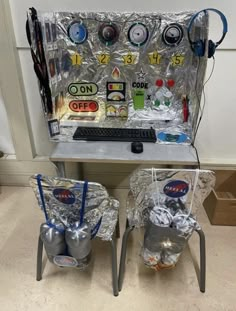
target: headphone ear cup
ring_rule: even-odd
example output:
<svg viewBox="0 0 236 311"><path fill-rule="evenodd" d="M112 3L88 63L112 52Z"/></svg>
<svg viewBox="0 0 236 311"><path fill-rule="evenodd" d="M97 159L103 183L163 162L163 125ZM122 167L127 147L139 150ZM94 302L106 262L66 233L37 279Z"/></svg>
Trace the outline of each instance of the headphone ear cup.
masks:
<svg viewBox="0 0 236 311"><path fill-rule="evenodd" d="M208 43L208 58L209 58L213 57L215 53L216 47L215 43L211 40L209 40Z"/></svg>
<svg viewBox="0 0 236 311"><path fill-rule="evenodd" d="M199 57L203 57L205 54L205 42L203 40L199 40L193 43L193 50L195 55Z"/></svg>

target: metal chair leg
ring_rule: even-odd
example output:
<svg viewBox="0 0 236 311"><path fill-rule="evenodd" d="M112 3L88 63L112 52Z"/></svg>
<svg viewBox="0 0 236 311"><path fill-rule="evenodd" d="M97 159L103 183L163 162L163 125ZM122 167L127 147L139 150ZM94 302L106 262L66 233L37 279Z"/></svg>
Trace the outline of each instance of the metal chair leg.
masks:
<svg viewBox="0 0 236 311"><path fill-rule="evenodd" d="M42 263L43 247L43 242L39 234L38 242L37 259L37 267L36 276L36 280L39 281L42 279Z"/></svg>
<svg viewBox="0 0 236 311"><path fill-rule="evenodd" d="M118 214L118 218L116 226L116 238L120 238L120 225L119 220L119 216Z"/></svg>
<svg viewBox="0 0 236 311"><path fill-rule="evenodd" d="M115 242L113 238L111 241L112 255L112 280L113 292L114 296L118 296L119 295L118 286L117 266L117 255L116 240Z"/></svg>
<svg viewBox="0 0 236 311"><path fill-rule="evenodd" d="M123 235L122 244L121 252L120 263L119 270L118 283L118 287L119 291L121 291L123 283L125 268L126 255L127 251L127 246L128 238L131 232L134 228L135 227L127 227L126 230Z"/></svg>
<svg viewBox="0 0 236 311"><path fill-rule="evenodd" d="M201 230L196 230L197 234L198 233L200 240L200 276L199 283L200 291L204 293L205 292L206 278L206 252L205 239L205 235L203 231Z"/></svg>

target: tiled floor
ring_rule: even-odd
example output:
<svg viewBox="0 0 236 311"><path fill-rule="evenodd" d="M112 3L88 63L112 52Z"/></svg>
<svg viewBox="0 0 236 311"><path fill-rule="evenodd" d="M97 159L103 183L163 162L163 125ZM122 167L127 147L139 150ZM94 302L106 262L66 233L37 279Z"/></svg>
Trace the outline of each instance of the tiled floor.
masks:
<svg viewBox="0 0 236 311"><path fill-rule="evenodd" d="M94 246L95 261L87 271L81 272L72 269L60 269L47 262L42 281L35 282L35 270L37 237L39 226L43 219L43 215L37 207L36 201L30 188L12 187L2 187L0 197L0 311L7 311L52 311L66 310L91 311L95 310L101 311L105 310L134 311L171 310L184 311L207 310L236 311L236 227L227 227L211 226L203 209L199 213L199 220L205 232L207 240L207 290L205 294L200 293L192 258L198 258L198 241L197 236L191 237L190 248L186 249L180 261L174 270L157 273L144 267L139 257L140 244L137 231L133 233L129 245L126 274L122 291L118 297L113 297L111 287L111 271L109 245L103 242L95 241ZM127 191L116 191L112 193L121 201L123 218L124 218L124 204ZM124 221L121 221L121 231L124 231ZM120 240L118 246L118 256L120 253Z"/></svg>

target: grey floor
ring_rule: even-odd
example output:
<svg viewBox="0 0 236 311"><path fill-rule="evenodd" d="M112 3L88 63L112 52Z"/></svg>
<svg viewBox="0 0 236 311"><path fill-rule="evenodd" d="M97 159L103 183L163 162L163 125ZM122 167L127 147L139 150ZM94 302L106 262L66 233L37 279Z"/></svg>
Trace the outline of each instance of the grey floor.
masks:
<svg viewBox="0 0 236 311"><path fill-rule="evenodd" d="M207 241L207 289L205 294L200 293L196 276L198 256L198 236L192 236L190 243L190 247L186 249L175 269L158 273L148 269L143 265L139 257L140 245L140 232L133 232L129 245L126 274L122 291L118 297L113 297L111 287L111 272L109 244L94 240L94 261L88 270L83 272L71 269L63 269L55 267L44 259L45 265L43 280L39 282L35 282L35 270L37 237L39 226L43 220L43 216L37 205L31 189L22 187L1 187L0 202L0 311L7 311L58 311L64 310L93 311L112 311L119 310L126 311L179 310L184 311L207 310L236 311L236 227L229 227L211 226L203 209L199 211L199 220L205 232ZM127 192L123 190L113 191L113 195L121 201L121 231L124 231L124 216L125 210L124 205ZM120 253L120 241L118 247L118 256Z"/></svg>

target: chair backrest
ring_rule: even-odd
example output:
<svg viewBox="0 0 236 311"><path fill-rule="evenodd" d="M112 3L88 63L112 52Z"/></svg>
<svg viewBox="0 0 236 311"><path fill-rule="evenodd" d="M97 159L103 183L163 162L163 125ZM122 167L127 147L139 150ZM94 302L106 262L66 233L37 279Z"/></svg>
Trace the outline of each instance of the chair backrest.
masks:
<svg viewBox="0 0 236 311"><path fill-rule="evenodd" d="M79 181L71 179L56 177L51 177L40 175L34 175L30 177L29 182L35 193L38 203L42 210L44 210L41 193L42 194L46 212L48 219L53 219L57 222L61 223L66 227L70 227L77 221L79 221L84 187L84 181ZM118 216L119 202L113 198L110 197L105 187L98 183L92 182L88 182L86 196L85 204L84 219L90 224L91 228L96 227L100 220L101 223L96 236L104 240L111 240L117 221ZM42 191L40 194L38 183L40 178L40 183L41 185Z"/></svg>
<svg viewBox="0 0 236 311"><path fill-rule="evenodd" d="M191 209L191 214L196 216L196 211L202 204L206 197L208 196L215 184L215 177L214 172L207 170L163 169L137 169L132 175L130 179L130 188L132 196L133 196L134 204L129 204L130 200L128 200L127 209L127 215L130 225L138 228L144 226L148 222L150 211L156 203L167 203L171 205L171 202L178 202L183 203L187 209Z"/></svg>

